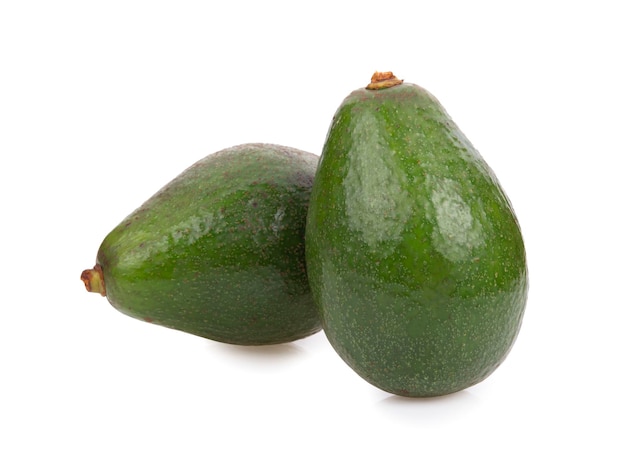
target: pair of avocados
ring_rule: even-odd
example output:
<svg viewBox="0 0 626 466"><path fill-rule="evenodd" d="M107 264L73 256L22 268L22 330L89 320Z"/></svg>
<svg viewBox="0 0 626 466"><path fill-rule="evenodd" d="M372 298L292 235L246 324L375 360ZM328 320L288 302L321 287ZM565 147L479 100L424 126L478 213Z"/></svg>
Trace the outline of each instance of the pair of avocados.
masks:
<svg viewBox="0 0 626 466"><path fill-rule="evenodd" d="M276 344L300 339L323 329L330 343L344 361L363 378L386 392L413 397L433 397L459 391L486 379L506 357L520 329L528 291L526 256L520 228L510 203L491 169L434 97L420 86L404 83L390 73L375 73L369 86L352 92L336 110L320 157L300 150L271 144L245 144L220 151L197 162L156 193L107 235L98 251L95 267L81 273L86 289L106 296L113 307L132 317L226 343L246 345Z"/></svg>

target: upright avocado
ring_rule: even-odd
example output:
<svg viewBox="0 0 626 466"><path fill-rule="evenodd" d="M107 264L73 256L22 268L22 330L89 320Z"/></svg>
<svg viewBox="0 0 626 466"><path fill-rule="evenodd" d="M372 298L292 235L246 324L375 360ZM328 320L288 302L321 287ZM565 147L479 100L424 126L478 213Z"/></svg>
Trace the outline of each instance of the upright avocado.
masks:
<svg viewBox="0 0 626 466"><path fill-rule="evenodd" d="M222 342L245 345L275 344L303 338L321 329L307 279L304 251L304 233L309 197L318 159L316 155L292 148L267 144L245 144L220 151L197 162L165 186L125 219L106 236L99 249L95 268L83 271L81 278L87 289L105 295L113 307L132 317Z"/></svg>
<svg viewBox="0 0 626 466"><path fill-rule="evenodd" d="M337 109L326 138L311 195L306 230L306 257L310 284L328 340L344 361L366 380L385 391L403 396L428 397L452 393L476 384L492 373L507 356L518 334L526 302L528 286L526 256L519 224L509 201L491 169L433 96L418 85L404 83L390 73L375 73L369 86L352 92Z"/></svg>

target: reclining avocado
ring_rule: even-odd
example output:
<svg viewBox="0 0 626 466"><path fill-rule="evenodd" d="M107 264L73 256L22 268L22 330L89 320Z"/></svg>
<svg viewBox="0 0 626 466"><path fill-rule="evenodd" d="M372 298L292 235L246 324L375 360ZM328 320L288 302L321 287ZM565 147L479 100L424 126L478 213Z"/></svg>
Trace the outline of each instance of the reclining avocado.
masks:
<svg viewBox="0 0 626 466"><path fill-rule="evenodd" d="M316 333L321 327L307 280L304 250L304 236L307 208L318 156L298 149L270 144L244 144L219 151L197 162L166 185L126 218L106 236L98 251L95 268L84 271L81 277L87 289L105 295L113 307L132 317L217 341L242 345L262 345L289 342Z"/></svg>

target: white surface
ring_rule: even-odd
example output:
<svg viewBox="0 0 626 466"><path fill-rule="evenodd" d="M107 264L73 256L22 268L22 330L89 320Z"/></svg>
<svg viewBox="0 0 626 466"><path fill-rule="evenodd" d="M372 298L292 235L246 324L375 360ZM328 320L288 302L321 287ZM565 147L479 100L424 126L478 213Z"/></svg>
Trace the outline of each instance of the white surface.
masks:
<svg viewBox="0 0 626 466"><path fill-rule="evenodd" d="M371 2L132 2L3 2L0 11L1 276L0 373L0 465L311 464L624 464L624 354L624 181L625 35L619 2L524 2L513 8L508 2ZM100 241L122 218L183 169L205 155L238 143L271 141L319 153L333 112L349 92L366 84L374 70L388 70L433 92L495 171L515 206L526 239L531 279L530 298L521 334L507 361L486 381L457 395L431 400L411 400L387 395L361 380L337 357L322 334L291 344L263 349L234 348L136 321L117 312L102 298L85 292L78 275L93 264Z"/></svg>

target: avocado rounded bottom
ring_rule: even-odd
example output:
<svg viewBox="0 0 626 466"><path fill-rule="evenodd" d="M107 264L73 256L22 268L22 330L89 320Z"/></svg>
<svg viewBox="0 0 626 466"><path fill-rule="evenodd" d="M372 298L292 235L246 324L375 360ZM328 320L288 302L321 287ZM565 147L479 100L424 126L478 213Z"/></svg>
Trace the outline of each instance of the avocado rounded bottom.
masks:
<svg viewBox="0 0 626 466"><path fill-rule="evenodd" d="M380 289L389 287L388 283L376 285L365 283L353 275L349 279L361 292L347 300L339 298L332 308L322 302L322 321L326 336L340 357L359 375L369 383L386 392L407 397L432 397L446 395L466 389L482 381L494 372L507 356L519 331L521 314L506 312L510 309L523 309L526 298L523 288L498 295L459 299L442 296L429 308L423 301L434 298L398 288L386 293Z"/></svg>

